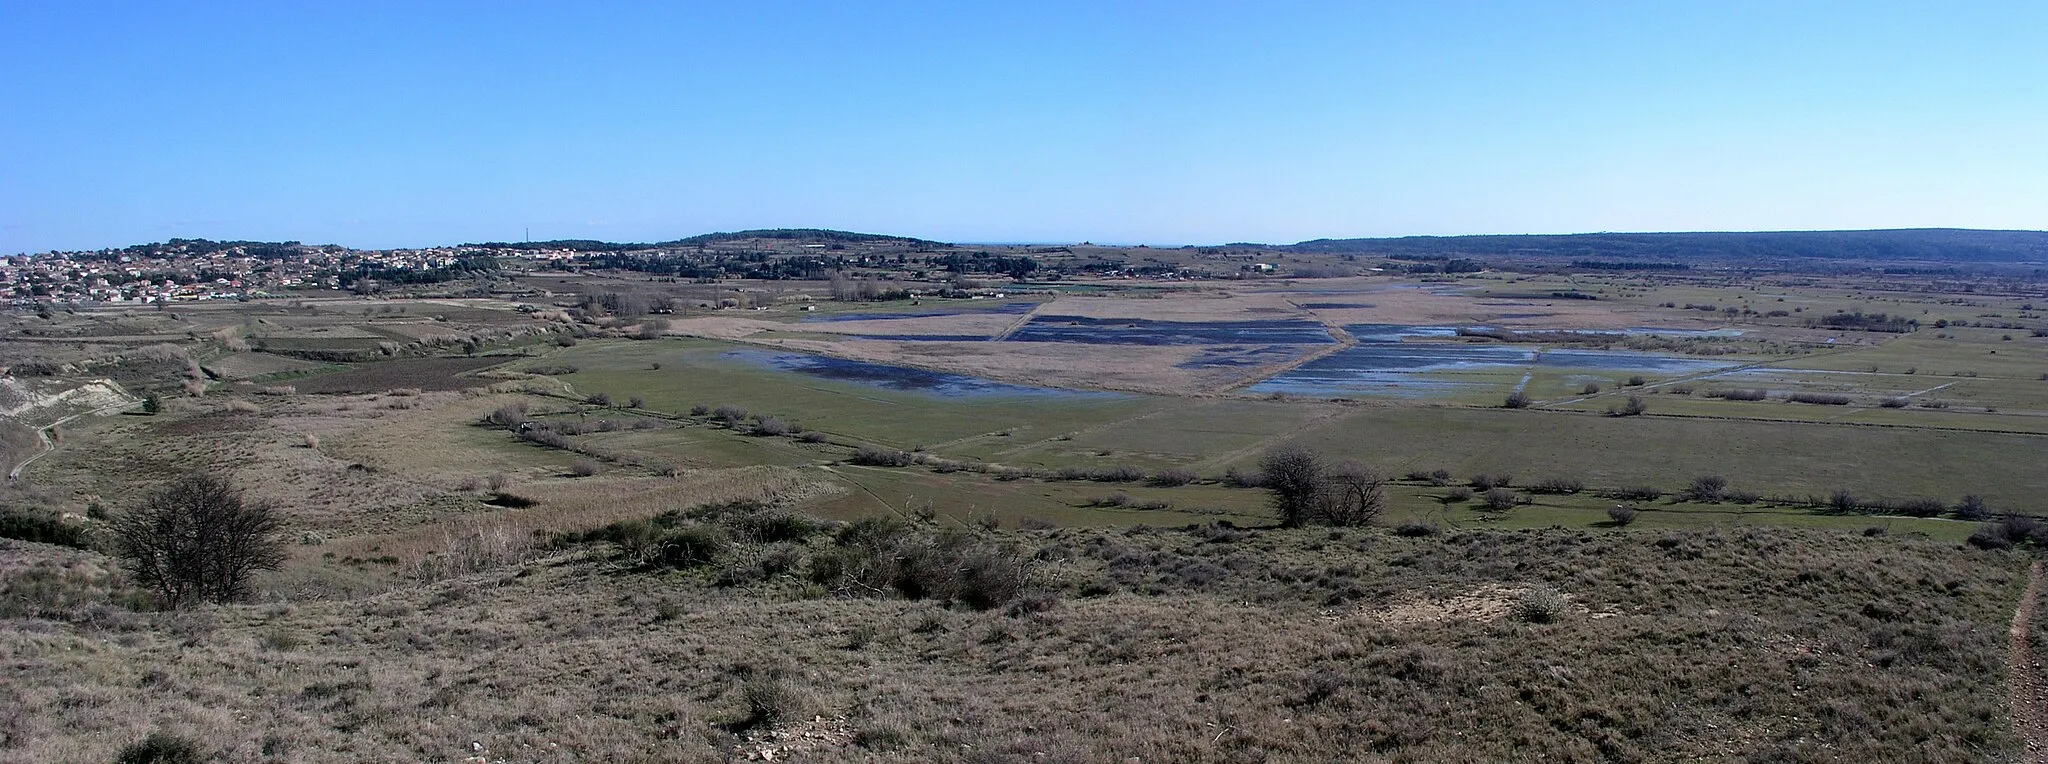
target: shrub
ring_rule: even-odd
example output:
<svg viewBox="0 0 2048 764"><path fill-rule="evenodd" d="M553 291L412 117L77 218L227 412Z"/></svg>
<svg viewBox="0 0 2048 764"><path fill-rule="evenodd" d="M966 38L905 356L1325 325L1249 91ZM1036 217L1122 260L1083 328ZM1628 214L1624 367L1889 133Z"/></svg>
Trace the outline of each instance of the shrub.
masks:
<svg viewBox="0 0 2048 764"><path fill-rule="evenodd" d="M1617 527L1624 527L1633 523L1640 512L1634 508L1617 506L1606 510L1612 524Z"/></svg>
<svg viewBox="0 0 2048 764"><path fill-rule="evenodd" d="M827 437L824 433L813 430L806 430L798 433L797 438L801 441L807 443L822 443L826 441Z"/></svg>
<svg viewBox="0 0 2048 764"><path fill-rule="evenodd" d="M1471 499L1473 494L1471 489L1463 486L1456 486L1448 488L1442 502L1448 504L1465 502Z"/></svg>
<svg viewBox="0 0 2048 764"><path fill-rule="evenodd" d="M695 404L689 411L690 415L700 417L708 415L711 411L711 407L705 404Z"/></svg>
<svg viewBox="0 0 2048 764"><path fill-rule="evenodd" d="M1717 503L1724 499L1727 488L1727 482L1724 477L1717 475L1702 475L1693 479L1683 494L1686 500L1698 502Z"/></svg>
<svg viewBox="0 0 2048 764"><path fill-rule="evenodd" d="M1264 480L1262 475L1256 472L1248 472L1233 466L1226 469L1224 482L1231 487L1244 488L1259 488L1264 486Z"/></svg>
<svg viewBox="0 0 2048 764"><path fill-rule="evenodd" d="M871 466L906 467L913 463L915 456L908 452L896 450L881 449L871 446L860 446L850 458L851 463L858 465Z"/></svg>
<svg viewBox="0 0 2048 764"><path fill-rule="evenodd" d="M1860 509L1862 505L1851 492L1845 489L1839 489L1832 492L1827 500L1826 505L1833 511L1839 513L1851 513Z"/></svg>
<svg viewBox="0 0 2048 764"><path fill-rule="evenodd" d="M1584 488L1582 481L1572 478L1554 477L1539 481L1530 486L1528 490L1535 493L1556 494L1575 494L1581 492Z"/></svg>
<svg viewBox="0 0 2048 764"><path fill-rule="evenodd" d="M653 554L647 561L651 564L673 568L688 568L708 564L725 548L724 540L713 530L705 527L687 527L671 531L659 537L655 542Z"/></svg>
<svg viewBox="0 0 2048 764"><path fill-rule="evenodd" d="M1896 409L1906 408L1909 404L1909 400L1904 397L1893 397L1882 400L1880 404L1881 408Z"/></svg>
<svg viewBox="0 0 2048 764"><path fill-rule="evenodd" d="M1852 402L1852 398L1846 395L1832 394L1806 393L1792 393L1787 399L1792 402L1823 405L1846 405Z"/></svg>
<svg viewBox="0 0 2048 764"><path fill-rule="evenodd" d="M163 732L153 732L142 741L123 747L115 758L116 764L200 764L208 759L196 742L183 737Z"/></svg>
<svg viewBox="0 0 2048 764"><path fill-rule="evenodd" d="M794 430L787 422L775 417L758 417L754 423L753 434L763 436L784 436L789 434Z"/></svg>
<svg viewBox="0 0 2048 764"><path fill-rule="evenodd" d="M1508 487L1511 483L1511 476L1505 474L1495 475L1484 473L1480 473L1473 476L1469 481L1472 488L1483 491L1495 488Z"/></svg>
<svg viewBox="0 0 2048 764"><path fill-rule="evenodd" d="M645 399L639 396L635 396L628 399L627 407L633 409L642 409L645 405Z"/></svg>
<svg viewBox="0 0 2048 764"><path fill-rule="evenodd" d="M1131 466L1126 465L1099 469L1089 472L1089 479L1098 482L1136 482L1144 479L1145 475L1142 470Z"/></svg>
<svg viewBox="0 0 2048 764"><path fill-rule="evenodd" d="M1969 520L1982 520L1987 518L1991 515L1991 511L1981 496L1973 494L1964 496L1954 509L1955 514L1958 519Z"/></svg>
<svg viewBox="0 0 2048 764"><path fill-rule="evenodd" d="M1503 407L1513 409L1527 408L1531 404L1531 400L1523 391L1513 391L1505 399L1503 403Z"/></svg>
<svg viewBox="0 0 2048 764"><path fill-rule="evenodd" d="M1948 508L1944 503L1938 500L1929 498L1914 498L1902 502L1898 508L1900 512L1909 516L1925 518L1936 517L1946 512Z"/></svg>
<svg viewBox="0 0 2048 764"><path fill-rule="evenodd" d="M1393 531L1397 536L1408 537L1423 537L1432 536L1440 532L1440 527L1433 524L1410 522L1398 525Z"/></svg>
<svg viewBox="0 0 2048 764"><path fill-rule="evenodd" d="M1626 486L1601 493L1604 498L1633 501L1654 501L1664 496L1661 490L1648 486Z"/></svg>
<svg viewBox="0 0 2048 764"><path fill-rule="evenodd" d="M1634 387L1646 384L1646 378L1640 375L1635 375L1628 378L1624 385Z"/></svg>
<svg viewBox="0 0 2048 764"><path fill-rule="evenodd" d="M600 467L595 461L588 459L577 459L569 467L570 474L577 477L590 477L599 473Z"/></svg>
<svg viewBox="0 0 2048 764"><path fill-rule="evenodd" d="M0 508L0 538L4 538L66 546L82 549L89 548L89 541L84 528L63 521L52 513L12 508Z"/></svg>
<svg viewBox="0 0 2048 764"><path fill-rule="evenodd" d="M1560 593L1553 589L1539 586L1528 590L1518 596L1512 608L1511 614L1514 619L1529 623L1552 623L1569 611L1569 601Z"/></svg>
<svg viewBox="0 0 2048 764"><path fill-rule="evenodd" d="M1196 482L1200 476L1191 470L1180 468L1169 468L1153 474L1150 479L1152 485L1164 487L1181 486Z"/></svg>
<svg viewBox="0 0 2048 764"><path fill-rule="evenodd" d="M1518 498L1514 491L1504 488L1494 488L1487 491L1483 497L1483 502L1486 508L1497 511L1502 511L1513 508L1518 502Z"/></svg>
<svg viewBox="0 0 2048 764"><path fill-rule="evenodd" d="M611 396L607 393L601 392L593 393L586 397L584 402L591 405L603 407L608 407L612 405L612 401Z"/></svg>
<svg viewBox="0 0 2048 764"><path fill-rule="evenodd" d="M1764 389L1729 389L1725 390L1716 390L1705 393L1705 397L1718 398L1734 401L1762 401L1768 399L1768 391Z"/></svg>
<svg viewBox="0 0 2048 764"><path fill-rule="evenodd" d="M1581 388L1581 395L1592 395L1600 393L1602 389L1601 385L1597 383L1588 383Z"/></svg>
<svg viewBox="0 0 2048 764"><path fill-rule="evenodd" d="M136 581L159 597L168 607L176 608L202 601L227 602L243 599L249 592L249 582L256 570L277 570L285 560L284 543L278 536L283 521L270 504L245 501L240 491L225 478L212 473L195 472L176 479L146 500L143 506L113 520L116 552Z"/></svg>
<svg viewBox="0 0 2048 764"><path fill-rule="evenodd" d="M1616 408L1610 408L1608 415L1613 416L1623 417L1632 416L1637 416L1645 413L1647 407L1642 398L1634 395L1626 396L1625 401Z"/></svg>
<svg viewBox="0 0 2048 764"><path fill-rule="evenodd" d="M717 406L712 412L713 416L729 427L735 426L747 418L748 412L746 408L728 404Z"/></svg>

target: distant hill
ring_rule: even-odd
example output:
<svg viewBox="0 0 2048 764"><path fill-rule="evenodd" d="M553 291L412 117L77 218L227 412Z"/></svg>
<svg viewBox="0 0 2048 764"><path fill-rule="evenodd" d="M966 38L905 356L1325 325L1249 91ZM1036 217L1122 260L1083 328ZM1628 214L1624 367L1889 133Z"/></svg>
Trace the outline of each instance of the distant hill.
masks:
<svg viewBox="0 0 2048 764"><path fill-rule="evenodd" d="M531 242L497 242L469 243L462 246L535 251L622 252L675 247L688 247L754 240L768 240L828 244L890 244L920 247L946 247L951 245L917 238L824 229L755 229L732 232L715 232L655 243L609 242L594 240L554 240Z"/></svg>
<svg viewBox="0 0 2048 764"><path fill-rule="evenodd" d="M1744 261L1800 258L1824 260L1921 261L1948 263L2021 263L2048 262L2048 232L1957 229L1899 229L1895 230L1668 233L1602 233L1559 235L1493 235L1342 239L1316 239L1281 248L1295 252L1400 256L1584 259L1619 261Z"/></svg>
<svg viewBox="0 0 2048 764"><path fill-rule="evenodd" d="M850 232L826 229L756 229L743 231L710 233L662 243L658 246L676 246L706 244L755 239L789 240L819 243L865 244L898 244L940 247L951 246L944 243L908 237Z"/></svg>

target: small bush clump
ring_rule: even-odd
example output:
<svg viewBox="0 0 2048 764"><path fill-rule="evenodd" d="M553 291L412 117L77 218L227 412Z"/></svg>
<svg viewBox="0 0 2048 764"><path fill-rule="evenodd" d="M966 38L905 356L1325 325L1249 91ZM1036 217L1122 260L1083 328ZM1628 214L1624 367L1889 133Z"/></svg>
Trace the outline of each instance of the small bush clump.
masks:
<svg viewBox="0 0 2048 764"><path fill-rule="evenodd" d="M1583 482L1574 478L1554 477L1539 481L1529 486L1528 490L1535 493L1556 494L1575 494L1584 490Z"/></svg>
<svg viewBox="0 0 2048 764"><path fill-rule="evenodd" d="M857 465L870 466L907 467L915 461L915 456L908 452L897 450L882 449L871 446L860 446L850 458L850 462Z"/></svg>

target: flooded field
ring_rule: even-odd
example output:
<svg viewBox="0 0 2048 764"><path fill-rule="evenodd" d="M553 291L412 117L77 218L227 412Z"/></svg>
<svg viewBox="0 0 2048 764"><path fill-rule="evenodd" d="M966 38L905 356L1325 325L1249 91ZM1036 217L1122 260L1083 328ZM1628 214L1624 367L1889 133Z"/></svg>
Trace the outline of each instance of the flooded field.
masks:
<svg viewBox="0 0 2048 764"><path fill-rule="evenodd" d="M1223 346L1205 348L1194 357L1177 365L1179 368L1190 369L1253 367L1282 362L1298 357L1304 349L1299 346L1240 347Z"/></svg>
<svg viewBox="0 0 2048 764"><path fill-rule="evenodd" d="M898 391L923 393L944 398L993 397L1047 397L1111 399L1129 397L1124 394L1014 385L971 376L806 354L743 349L724 352L721 357L818 378Z"/></svg>
<svg viewBox="0 0 2048 764"><path fill-rule="evenodd" d="M1458 327L1379 324L1359 324L1344 327L1359 343L1248 387L1247 392L1317 396L1364 395L1411 397L1453 394L1498 386L1500 373L1518 370L1532 374L1539 370L1640 374L1665 377L1704 374L1741 365L1739 361L1640 351L1547 347L1543 345L1449 341L1460 335ZM1661 330L1630 330L1634 333L1672 333ZM1460 375L1485 374L1484 380Z"/></svg>
<svg viewBox="0 0 2048 764"><path fill-rule="evenodd" d="M1038 315L1009 337L1008 341L1138 345L1300 345L1330 344L1336 342L1320 323L1304 320L1230 321L1187 322L1141 319Z"/></svg>

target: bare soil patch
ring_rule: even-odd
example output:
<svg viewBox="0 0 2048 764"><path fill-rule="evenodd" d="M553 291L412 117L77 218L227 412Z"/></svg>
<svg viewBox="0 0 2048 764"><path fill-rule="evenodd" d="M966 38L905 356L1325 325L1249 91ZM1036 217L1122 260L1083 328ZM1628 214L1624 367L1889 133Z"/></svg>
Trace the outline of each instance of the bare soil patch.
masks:
<svg viewBox="0 0 2048 764"><path fill-rule="evenodd" d="M511 358L487 356L483 357L449 357L393 360L364 364L348 371L296 380L292 386L302 393L370 393L404 389L427 391L463 390L488 386L493 381L466 375L473 371L504 363Z"/></svg>

